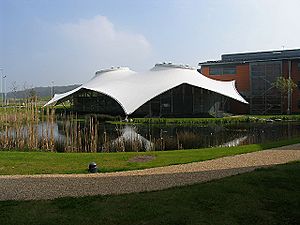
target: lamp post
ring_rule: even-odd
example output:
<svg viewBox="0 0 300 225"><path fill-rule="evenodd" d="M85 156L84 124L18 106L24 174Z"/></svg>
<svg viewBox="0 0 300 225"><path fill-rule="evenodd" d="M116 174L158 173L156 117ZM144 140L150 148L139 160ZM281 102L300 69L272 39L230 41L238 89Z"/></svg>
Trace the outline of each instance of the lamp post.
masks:
<svg viewBox="0 0 300 225"><path fill-rule="evenodd" d="M54 93L54 81L51 81L51 99L53 97Z"/></svg>
<svg viewBox="0 0 300 225"><path fill-rule="evenodd" d="M1 80L0 87L1 100L1 104L3 107L3 92L2 94L3 90L2 88L3 82L2 83L3 75L3 68L0 68L1 73L1 77L0 82Z"/></svg>
<svg viewBox="0 0 300 225"><path fill-rule="evenodd" d="M4 107L6 104L6 79L4 79L8 76L5 75L3 77L2 75L3 81L3 87L4 85L3 89L3 93L4 99L3 97L4 101Z"/></svg>
<svg viewBox="0 0 300 225"><path fill-rule="evenodd" d="M4 106L6 102L6 90L5 79L7 76L3 74L3 68L0 68L1 72L1 92L0 90L2 101L2 106Z"/></svg>

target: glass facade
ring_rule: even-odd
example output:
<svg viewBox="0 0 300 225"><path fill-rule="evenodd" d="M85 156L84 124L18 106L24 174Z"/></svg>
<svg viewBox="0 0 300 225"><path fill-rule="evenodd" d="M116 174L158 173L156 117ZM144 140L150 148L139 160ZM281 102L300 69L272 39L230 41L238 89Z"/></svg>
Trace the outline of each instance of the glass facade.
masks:
<svg viewBox="0 0 300 225"><path fill-rule="evenodd" d="M73 108L76 112L83 113L97 113L111 115L124 115L124 112L122 108L117 101L110 97L104 94L89 90L83 89L76 93L74 94L72 99L73 103Z"/></svg>
<svg viewBox="0 0 300 225"><path fill-rule="evenodd" d="M163 93L151 99L136 110L133 114L133 116L163 117L167 117L176 116L174 117L188 116L192 117L197 116L220 116L225 110L226 102L227 98L219 94L200 88L186 84L182 84ZM73 95L73 109L80 113L95 113L113 115L124 115L124 111L117 101L106 95L93 91L84 89Z"/></svg>
<svg viewBox="0 0 300 225"><path fill-rule="evenodd" d="M188 116L192 117L197 116L211 116L209 115L217 116L225 111L225 103L227 98L219 94L200 88L196 87L186 84L182 84L172 89L167 91L156 97L150 100L139 108L134 112L134 116L164 117L173 117Z"/></svg>
<svg viewBox="0 0 300 225"><path fill-rule="evenodd" d="M222 66L211 66L209 69L209 74L212 75L235 75L236 73L236 65L226 65Z"/></svg>
<svg viewBox="0 0 300 225"><path fill-rule="evenodd" d="M281 95L279 91L273 85L276 80L282 73L282 61L275 61L271 62L266 62L250 63L250 81L251 85L250 108L250 114L278 114L282 113L281 102Z"/></svg>

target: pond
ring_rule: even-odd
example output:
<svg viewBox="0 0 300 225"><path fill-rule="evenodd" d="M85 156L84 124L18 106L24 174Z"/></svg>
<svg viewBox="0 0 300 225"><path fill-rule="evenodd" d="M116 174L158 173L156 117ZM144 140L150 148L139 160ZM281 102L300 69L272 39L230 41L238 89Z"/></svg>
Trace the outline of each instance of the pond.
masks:
<svg viewBox="0 0 300 225"><path fill-rule="evenodd" d="M209 147L222 146L236 146L250 144L254 144L292 138L300 136L300 122L274 122L272 123L242 123L226 125L225 126L213 124L203 126L153 125L116 125L105 123L99 123L97 126L97 151L106 151L110 152L121 151L136 151L159 150L165 150L188 149ZM63 126L56 126L58 135L56 133L55 137L59 137L61 141L66 138L66 130L60 128ZM85 123L81 123L80 127L81 133L84 133L84 129L89 129ZM63 123L58 121L58 124Z"/></svg>
<svg viewBox="0 0 300 225"><path fill-rule="evenodd" d="M31 150L40 149L46 151L71 152L108 152L131 151L158 151L200 148L220 146L237 146L241 145L266 142L292 138L300 136L300 121L280 122L282 121L249 123L244 122L224 125L219 125L214 123L202 125L154 125L140 124L134 125L130 124L118 125L103 122L99 122L96 117L90 116L86 116L82 118L75 116L58 117L54 113L50 114L46 117L39 117L38 114L25 114L22 123L20 118L23 114L11 116L6 115L5 120L0 127L0 149L26 149ZM24 120L30 116L31 119Z"/></svg>

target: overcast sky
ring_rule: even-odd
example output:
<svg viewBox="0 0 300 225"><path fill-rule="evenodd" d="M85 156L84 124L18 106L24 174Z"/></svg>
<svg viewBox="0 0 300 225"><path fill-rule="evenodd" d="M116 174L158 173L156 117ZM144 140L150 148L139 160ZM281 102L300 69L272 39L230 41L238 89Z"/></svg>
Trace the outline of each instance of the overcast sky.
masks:
<svg viewBox="0 0 300 225"><path fill-rule="evenodd" d="M215 60L219 59L221 54L241 52L271 50L300 48L300 0L106 0L0 0L0 66L3 75L7 76L7 86L9 91L12 82L16 81L20 90L26 81L27 86L50 86L52 81L57 85L78 84L89 80L97 70L113 66L126 66L137 71L149 70L155 63L165 61L169 62L189 64L196 67L200 61Z"/></svg>

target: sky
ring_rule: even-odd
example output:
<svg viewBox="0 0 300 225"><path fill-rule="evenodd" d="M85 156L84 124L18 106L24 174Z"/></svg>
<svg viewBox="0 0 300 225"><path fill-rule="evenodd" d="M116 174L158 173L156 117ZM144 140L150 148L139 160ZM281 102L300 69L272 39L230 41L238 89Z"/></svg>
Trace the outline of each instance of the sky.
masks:
<svg viewBox="0 0 300 225"><path fill-rule="evenodd" d="M80 84L92 78L96 71L114 66L124 66L136 71L147 71L159 62L170 62L178 64L188 64L196 68L199 62L220 59L221 54L229 53L290 49L300 48L300 0L295 0L124 0L0 0L0 71L2 76L6 76L7 92L11 89L14 82L19 90L29 87L59 85Z"/></svg>

